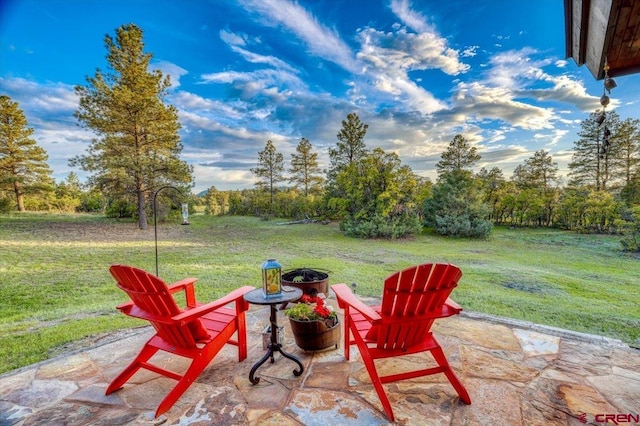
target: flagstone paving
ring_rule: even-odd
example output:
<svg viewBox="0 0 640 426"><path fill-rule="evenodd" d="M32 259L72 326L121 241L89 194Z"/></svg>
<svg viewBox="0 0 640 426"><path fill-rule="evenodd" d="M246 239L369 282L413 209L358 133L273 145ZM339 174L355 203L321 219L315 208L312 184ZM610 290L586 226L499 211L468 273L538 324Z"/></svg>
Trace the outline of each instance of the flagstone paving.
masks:
<svg viewBox="0 0 640 426"><path fill-rule="evenodd" d="M173 385L173 381L145 371L138 373L118 392L105 397L104 392L109 382L137 353L153 329L146 327L115 334L100 344L0 376L0 425L286 425L382 425L388 422L355 347L350 362L344 359L343 348L316 352L305 352L296 347L285 317L279 312L279 324L285 325L285 350L301 359L306 371L298 378L292 374L295 364L277 354L275 363L267 362L256 371L261 382L252 386L248 377L250 369L264 354L261 334L268 322L268 307L253 307L247 314L249 357L239 364L235 347L225 347L198 379L168 412L155 419L154 412L158 403ZM403 425L556 425L605 424L597 420L627 419L623 424L633 424L640 414L640 352L614 340L471 313L437 321L433 329L451 364L465 385L472 399L472 405L462 404L443 374L384 385L396 414L396 423ZM383 375L406 364L433 363L428 353L399 359L385 359L378 364ZM158 354L156 361L171 369L179 369L185 365L185 360Z"/></svg>

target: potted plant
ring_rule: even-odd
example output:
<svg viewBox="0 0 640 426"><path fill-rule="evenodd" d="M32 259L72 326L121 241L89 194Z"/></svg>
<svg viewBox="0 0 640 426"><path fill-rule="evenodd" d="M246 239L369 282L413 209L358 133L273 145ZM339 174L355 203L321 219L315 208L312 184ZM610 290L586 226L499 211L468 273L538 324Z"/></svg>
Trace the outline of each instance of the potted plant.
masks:
<svg viewBox="0 0 640 426"><path fill-rule="evenodd" d="M289 317L291 327L296 343L301 349L314 351L319 350L326 349L334 345L337 350L340 334L340 326L337 315L333 308L325 303L325 296L321 292L316 295L303 295L298 303L285 311L285 315Z"/></svg>
<svg viewBox="0 0 640 426"><path fill-rule="evenodd" d="M291 286L299 288L303 291L304 294L314 295L314 293L328 294L329 271L316 268L297 268L291 270L283 271L281 280L283 286Z"/></svg>

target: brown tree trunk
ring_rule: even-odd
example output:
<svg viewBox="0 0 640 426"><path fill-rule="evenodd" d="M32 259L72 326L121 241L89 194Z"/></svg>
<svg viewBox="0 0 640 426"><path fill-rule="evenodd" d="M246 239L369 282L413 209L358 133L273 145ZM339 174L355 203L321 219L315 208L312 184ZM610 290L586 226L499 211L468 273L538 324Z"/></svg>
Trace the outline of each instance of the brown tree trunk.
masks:
<svg viewBox="0 0 640 426"><path fill-rule="evenodd" d="M139 229L143 230L147 229L147 220L146 215L144 191L140 190L138 190L138 205L139 225Z"/></svg>
<svg viewBox="0 0 640 426"><path fill-rule="evenodd" d="M14 182L14 190L15 192L18 209L18 211L23 212L25 211L24 202L24 197L20 186L18 182Z"/></svg>

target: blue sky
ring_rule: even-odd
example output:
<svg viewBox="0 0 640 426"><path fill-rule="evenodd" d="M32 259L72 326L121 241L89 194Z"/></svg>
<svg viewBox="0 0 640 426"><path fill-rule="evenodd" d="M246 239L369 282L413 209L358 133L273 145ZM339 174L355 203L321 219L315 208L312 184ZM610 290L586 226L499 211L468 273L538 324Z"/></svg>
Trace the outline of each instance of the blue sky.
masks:
<svg viewBox="0 0 640 426"><path fill-rule="evenodd" d="M443 2L423 0L186 0L1 0L0 5L0 92L19 102L40 146L47 150L55 178L62 181L72 170L84 178L84 172L67 166L69 158L84 153L94 135L79 125L73 116L79 102L73 89L98 69L107 70L104 36L124 24L134 23L143 29L146 51L153 54L152 66L171 76L172 86L165 100L178 108L184 149L181 158L194 166L195 192L215 185L219 190L253 187L254 178L248 169L256 165L259 152L270 138L288 162L302 136L310 140L324 167L328 164L328 148L334 146L345 115L355 111L369 127L365 140L367 147L395 151L417 174L436 180L435 165L455 134L463 134L483 156L477 167L500 167L509 179L513 168L542 148L550 152L564 175L582 121L599 107L603 87L586 68L565 57L563 1L452 0ZM615 108L621 118L640 118L640 75L617 77L609 110Z"/></svg>

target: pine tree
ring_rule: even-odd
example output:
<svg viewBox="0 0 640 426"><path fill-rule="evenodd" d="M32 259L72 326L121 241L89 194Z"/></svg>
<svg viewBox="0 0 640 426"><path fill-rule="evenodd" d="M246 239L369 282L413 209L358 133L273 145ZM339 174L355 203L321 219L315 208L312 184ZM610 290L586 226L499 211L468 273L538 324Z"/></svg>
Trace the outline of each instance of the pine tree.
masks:
<svg viewBox="0 0 640 426"><path fill-rule="evenodd" d="M351 113L347 115L347 119L342 121L342 128L337 136L338 139L337 148L329 148L330 167L327 178L329 182L333 181L339 172L363 158L368 153L364 142L364 138L368 128L368 124L362 123L356 113Z"/></svg>
<svg viewBox="0 0 640 426"><path fill-rule="evenodd" d="M284 164L283 155L277 152L272 140L268 140L264 150L259 152L258 166L249 170L259 179L256 185L259 189L265 189L269 191L270 199L270 208L272 214L273 212L274 195L277 184L285 180L283 173L284 171Z"/></svg>
<svg viewBox="0 0 640 426"><path fill-rule="evenodd" d="M353 204L344 205L344 200L350 199L353 195L348 192L353 190L353 184L345 184L344 176L339 180L340 173L353 174L349 177L353 182L357 177L357 168L354 166L368 155L368 151L364 142L364 138L369 125L362 123L356 113L347 114L347 119L342 121L342 128L337 135L338 141L335 148L329 148L330 165L327 174L327 178L324 204L328 215L335 218L342 218L346 216L352 216L360 207Z"/></svg>
<svg viewBox="0 0 640 426"><path fill-rule="evenodd" d="M574 151L572 159L568 166L570 170L569 174L570 180L569 185L573 187L590 186L598 190L606 190L610 180L615 176L614 171L615 167L614 163L619 147L615 142L615 135L620 125L619 117L615 111L607 112L604 122L601 122L602 112L597 110L581 123L581 130L578 134L580 139L574 142ZM605 140L609 141L608 145Z"/></svg>
<svg viewBox="0 0 640 426"><path fill-rule="evenodd" d="M323 180L320 175L321 170L318 164L318 154L312 151L312 144L306 138L302 138L296 149L297 153L292 154L290 173L292 177L288 180L294 184L296 188L302 188L306 197L313 192L319 192Z"/></svg>
<svg viewBox="0 0 640 426"><path fill-rule="evenodd" d="M448 172L464 170L470 172L473 165L482 158L477 152L476 147L472 147L466 139L461 135L459 134L454 136L447 149L441 155L441 159L436 165L437 171L439 175Z"/></svg>
<svg viewBox="0 0 640 426"><path fill-rule="evenodd" d="M490 216L490 209L485 201L481 181L473 176L472 167L481 157L462 135L458 134L454 136L448 147L441 155L441 160L437 164L438 180L433 189L433 196L425 201L424 208L425 223L430 226L434 226L437 232L443 235L479 237L486 237L491 231L491 224L486 218Z"/></svg>
<svg viewBox="0 0 640 426"><path fill-rule="evenodd" d="M558 182L558 166L547 151L539 150L533 156L526 160L523 165L518 165L514 170L512 179L519 189L537 189L546 192L556 187Z"/></svg>
<svg viewBox="0 0 640 426"><path fill-rule="evenodd" d="M105 38L105 45L108 52L107 57L111 72L106 74L98 68L95 77L87 77L88 86L76 86L76 92L80 98L80 106L74 115L85 127L94 131L98 136L91 144L87 155L74 157L69 163L91 173L89 183L115 198L129 197L136 202L140 229L147 229L146 204L154 192L165 185L174 185L186 190L192 181L191 168L179 158L182 148L178 133L179 127L177 109L170 105L165 105L163 100L170 85L169 76L164 77L160 70L148 71L152 54L144 52L143 33L134 23L117 28L115 41L109 34Z"/></svg>
<svg viewBox="0 0 640 426"><path fill-rule="evenodd" d="M617 152L617 156L614 160L616 167L616 174L623 185L627 185L631 183L634 174L640 172L640 120L628 118L621 122L619 127L612 142L618 147Z"/></svg>
<svg viewBox="0 0 640 426"><path fill-rule="evenodd" d="M25 116L18 103L13 101L7 95L0 95L0 188L14 193L17 207L20 212L25 211L24 200L25 193L36 192L43 190L53 191L53 180L51 176L51 171L47 163L48 156L45 150L37 144L35 140L31 138L34 130L28 127L28 123Z"/></svg>

